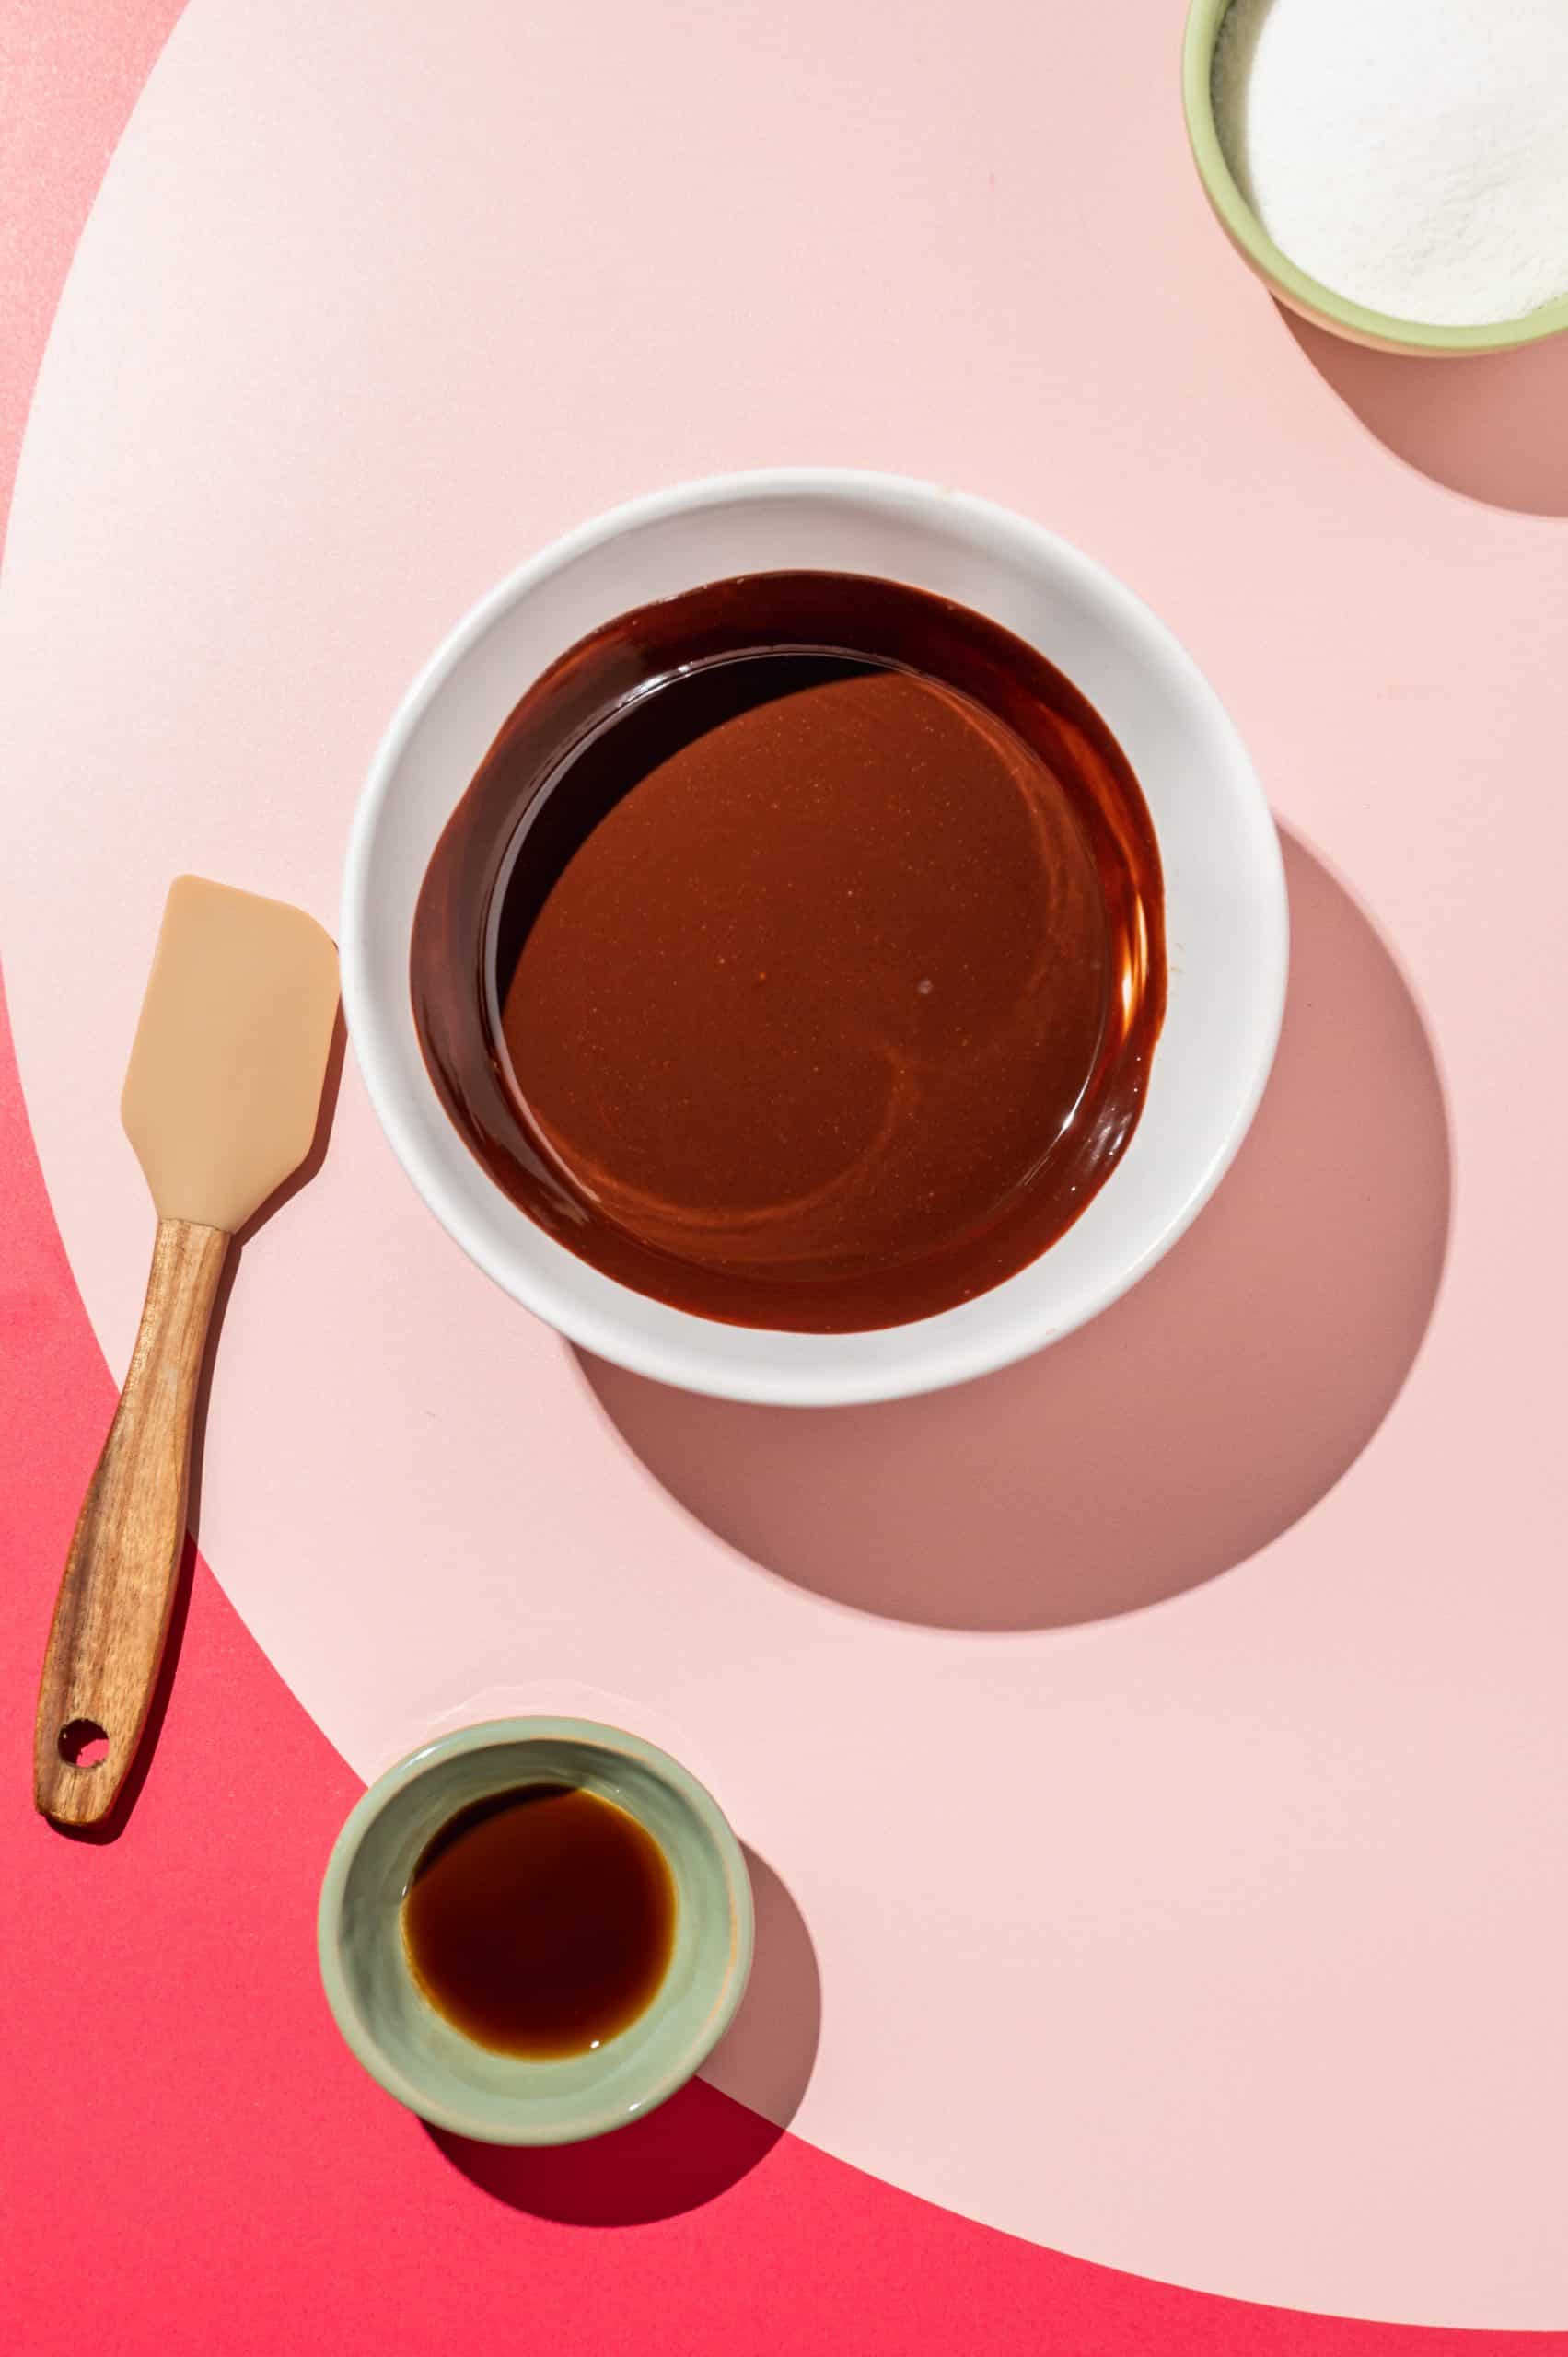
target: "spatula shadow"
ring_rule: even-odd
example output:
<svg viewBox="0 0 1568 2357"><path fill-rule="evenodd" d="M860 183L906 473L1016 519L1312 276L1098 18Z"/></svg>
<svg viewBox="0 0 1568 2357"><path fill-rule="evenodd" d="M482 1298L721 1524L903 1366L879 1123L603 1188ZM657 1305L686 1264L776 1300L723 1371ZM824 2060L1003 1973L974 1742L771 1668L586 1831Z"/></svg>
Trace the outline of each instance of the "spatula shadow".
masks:
<svg viewBox="0 0 1568 2357"><path fill-rule="evenodd" d="M317 1122L309 1151L295 1171L271 1194L237 1234L226 1272L225 1299L240 1253L268 1222L318 1175L326 1159L340 1094L346 1052L346 1028L341 1004L337 1009L325 1068Z"/></svg>
<svg viewBox="0 0 1568 2357"><path fill-rule="evenodd" d="M116 1842L127 1829L149 1771L168 1708L188 1620L197 1545L188 1531L182 1554L163 1656L143 1735L133 1763L109 1814L96 1824L76 1826L46 1820L60 1837L88 1846L105 1846Z"/></svg>
<svg viewBox="0 0 1568 2357"><path fill-rule="evenodd" d="M204 1449L214 1373L222 1330L244 1249L269 1220L319 1172L327 1155L341 1087L346 1048L346 1030L340 1006L336 1016L316 1127L308 1154L292 1176L268 1198L234 1238L216 1292L192 1415L186 1535L162 1659L148 1713L133 1764L108 1815L93 1826L54 1826L67 1839L100 1846L117 1841L127 1829L146 1780L168 1713L187 1623L195 1561L198 1553Z"/></svg>

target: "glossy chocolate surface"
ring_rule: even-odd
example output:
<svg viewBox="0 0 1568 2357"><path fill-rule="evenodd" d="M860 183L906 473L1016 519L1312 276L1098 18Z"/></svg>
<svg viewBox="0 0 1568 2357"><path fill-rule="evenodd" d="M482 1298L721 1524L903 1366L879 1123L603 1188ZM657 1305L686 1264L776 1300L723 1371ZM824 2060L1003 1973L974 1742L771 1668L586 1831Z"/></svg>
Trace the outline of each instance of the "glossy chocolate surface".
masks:
<svg viewBox="0 0 1568 2357"><path fill-rule="evenodd" d="M910 587L857 576L783 573L722 582L620 618L570 651L521 699L459 807L431 863L416 917L411 966L415 1015L429 1069L453 1120L499 1184L552 1236L612 1277L684 1309L753 1326L832 1332L896 1325L967 1301L1024 1266L1062 1235L1109 1174L1137 1120L1165 1003L1158 850L1135 778L1099 716L1044 657L986 619Z"/></svg>

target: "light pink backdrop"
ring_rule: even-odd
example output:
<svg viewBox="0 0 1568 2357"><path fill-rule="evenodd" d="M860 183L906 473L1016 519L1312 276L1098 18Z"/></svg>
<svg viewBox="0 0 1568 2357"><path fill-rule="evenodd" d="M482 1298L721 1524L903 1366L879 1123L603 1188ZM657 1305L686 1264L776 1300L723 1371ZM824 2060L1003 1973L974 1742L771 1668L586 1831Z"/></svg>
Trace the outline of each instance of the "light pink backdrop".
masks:
<svg viewBox="0 0 1568 2357"><path fill-rule="evenodd" d="M685 472L791 458L878 463L961 482L1040 516L1121 571L1181 631L1234 707L1288 825L1300 957L1279 1083L1235 1178L1169 1268L1080 1344L969 1394L854 1418L791 1420L700 1409L577 1363L468 1270L403 1188L349 1071L325 1173L251 1248L231 1306L203 1494L203 1548L298 1697L363 1773L436 1723L565 1695L662 1736L705 1772L799 1906L822 1977L821 2045L795 2125L833 2153L991 2223L1146 2273L1287 2304L1451 2322L1552 2324L1568 2301L1556 2154L1564 2082L1561 1492L1551 1340L1561 1317L1561 1097L1536 1077L1565 993L1556 928L1564 527L1521 463L1509 513L1437 489L1361 428L1216 238L1182 156L1167 0L1090 11L900 7L542 8L196 0L154 76L88 228L38 391L6 559L0 732L28 784L0 889L20 1061L45 1171L78 1282L115 1367L130 1343L147 1211L112 1109L166 878L188 865L331 911L346 818L374 737L407 674L459 608L546 533L623 493ZM782 2114L800 2095L744 2049L724 2065L732 2090Z"/></svg>

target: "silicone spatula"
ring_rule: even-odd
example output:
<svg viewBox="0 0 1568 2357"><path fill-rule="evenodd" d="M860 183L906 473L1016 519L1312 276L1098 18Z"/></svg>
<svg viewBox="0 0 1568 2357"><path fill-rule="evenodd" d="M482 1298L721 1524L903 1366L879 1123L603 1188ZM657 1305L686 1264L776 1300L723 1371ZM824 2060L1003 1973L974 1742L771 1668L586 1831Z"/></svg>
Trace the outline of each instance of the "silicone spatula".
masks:
<svg viewBox="0 0 1568 2357"><path fill-rule="evenodd" d="M192 877L179 877L169 892L122 1096L122 1122L151 1189L158 1223L145 1306L121 1400L81 1510L62 1581L42 1672L34 1747L36 1805L61 1825L91 1826L110 1813L135 1757L158 1674L184 1547L192 1420L211 1318L232 1237L308 1156L315 1133L339 1001L336 949L321 927L297 908Z"/></svg>

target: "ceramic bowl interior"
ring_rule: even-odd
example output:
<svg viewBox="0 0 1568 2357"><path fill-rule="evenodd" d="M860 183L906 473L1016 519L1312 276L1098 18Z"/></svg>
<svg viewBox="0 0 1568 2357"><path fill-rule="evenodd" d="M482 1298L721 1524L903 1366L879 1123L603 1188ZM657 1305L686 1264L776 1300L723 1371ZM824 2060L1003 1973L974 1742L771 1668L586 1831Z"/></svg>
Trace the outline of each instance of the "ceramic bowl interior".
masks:
<svg viewBox="0 0 1568 2357"><path fill-rule="evenodd" d="M1214 213L1238 251L1280 300L1303 316L1350 341L1375 348L1430 356L1458 356L1512 349L1568 329L1568 295L1516 319L1483 325L1446 326L1401 319L1347 300L1300 269L1272 241L1231 173L1221 145L1213 111L1212 85L1214 48L1232 0L1191 0L1184 41L1183 95L1189 137L1197 169Z"/></svg>
<svg viewBox="0 0 1568 2357"><path fill-rule="evenodd" d="M1063 1336L1115 1298L1161 1255L1205 1202L1246 1131L1272 1059L1286 979L1287 922L1279 842L1248 756L1218 699L1167 629L1105 570L1044 529L986 503L903 479L836 470L784 470L703 482L633 504L569 536L502 584L455 632L406 697L377 755L354 822L347 862L341 930L345 1014L373 1102L394 1148L425 1201L482 1269L574 1341L633 1371L701 1392L790 1404L833 1404L913 1393L979 1375ZM412 1017L408 961L414 905L435 842L501 725L528 684L586 633L625 610L729 575L785 568L817 568L893 578L969 605L1037 646L1091 699L1132 760L1156 827L1164 871L1169 997L1144 1109L1129 1148L1079 1221L1040 1259L987 1294L935 1318L877 1331L824 1335L754 1330L686 1314L619 1285L561 1247L498 1190L450 1122L427 1076Z"/></svg>
<svg viewBox="0 0 1568 2357"><path fill-rule="evenodd" d="M318 1920L323 1984L341 2031L364 2067L394 2096L427 2120L470 2137L507 2145L575 2142L625 2124L665 2099L695 2073L730 2020L746 1985L752 1946L752 1900L744 1856L722 1813L702 1785L668 1755L627 1734L586 1721L512 1720L470 1728L414 1752L373 1784L346 1821L328 1864ZM660 1843L675 1882L677 1904L672 1956L663 1984L645 2013L595 2053L536 2062L489 2051L465 2037L435 2011L414 1984L403 1945L401 1906L418 1859L433 1836L458 1810L496 1793L532 1782L560 1782L602 1794L634 1815Z"/></svg>

